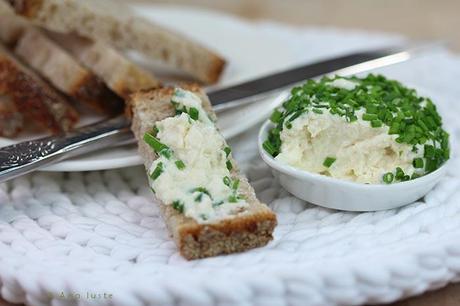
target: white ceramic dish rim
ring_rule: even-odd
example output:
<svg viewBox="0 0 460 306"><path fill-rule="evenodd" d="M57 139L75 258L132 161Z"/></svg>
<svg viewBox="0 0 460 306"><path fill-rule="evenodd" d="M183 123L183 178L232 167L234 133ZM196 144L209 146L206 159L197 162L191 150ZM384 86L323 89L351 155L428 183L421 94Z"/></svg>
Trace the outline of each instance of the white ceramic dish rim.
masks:
<svg viewBox="0 0 460 306"><path fill-rule="evenodd" d="M426 183L430 180L431 177L436 175L440 172L444 172L450 160L446 161L443 165L434 171L428 174L413 180L412 180L390 184L367 184L343 180L323 175L302 170L276 160L263 149L263 144L270 128L274 127L274 124L268 118L264 123L260 129L258 136L258 144L259 152L263 160L271 167L278 171L302 180L315 180L330 184L339 184L353 188L362 188L368 190L376 190L391 189L394 191L405 189L409 186L414 185L418 185Z"/></svg>

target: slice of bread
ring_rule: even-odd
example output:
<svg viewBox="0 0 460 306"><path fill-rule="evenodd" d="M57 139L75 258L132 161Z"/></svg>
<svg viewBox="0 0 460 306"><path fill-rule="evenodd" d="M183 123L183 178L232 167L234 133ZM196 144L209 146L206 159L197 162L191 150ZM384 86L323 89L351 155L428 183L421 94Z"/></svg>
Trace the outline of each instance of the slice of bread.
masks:
<svg viewBox="0 0 460 306"><path fill-rule="evenodd" d="M97 41L105 42L123 50L134 49L154 59L159 60L187 72L201 81L208 83L215 83L218 79L226 62L218 55L199 44L188 39L180 34L167 30L140 17L135 15L128 6L124 5L121 1L103 0L8 0L14 7L16 12L32 20L49 29L65 33L74 32Z"/></svg>
<svg viewBox="0 0 460 306"><path fill-rule="evenodd" d="M84 65L104 81L108 87L120 96L126 99L134 92L145 89L155 88L160 85L159 81L150 73L139 67L119 52L106 44L99 42L92 42L91 40L80 37L76 35L59 33L48 31L47 35L76 58Z"/></svg>
<svg viewBox="0 0 460 306"><path fill-rule="evenodd" d="M40 30L34 27L27 27L23 32L18 41L14 49L15 54L36 71L54 86L62 92L73 98L77 101L83 103L99 113L106 113L113 114L121 112L124 106L123 100L112 92L99 77L83 66L70 54L49 38ZM15 20L11 20L10 24L13 24Z"/></svg>
<svg viewBox="0 0 460 306"><path fill-rule="evenodd" d="M14 12L8 4L4 1L0 1L0 41L9 46L14 45L22 34L28 22L22 18L16 17Z"/></svg>
<svg viewBox="0 0 460 306"><path fill-rule="evenodd" d="M23 128L24 121L22 115L18 111L12 99L6 96L0 96L0 136L13 137L17 135Z"/></svg>
<svg viewBox="0 0 460 306"><path fill-rule="evenodd" d="M186 217L171 206L173 205L160 204L163 217L182 255L188 259L194 259L243 251L249 249L266 245L272 238L272 233L277 222L275 214L264 204L260 203L256 197L254 191L245 178L235 167L232 171L232 177L240 179L241 191L250 205L246 213L209 224L198 224L194 219ZM132 129L138 142L139 151L145 162L146 169L150 169L151 164L158 157L143 140L143 135L151 130L156 122L175 115L175 110L170 103L174 88L162 88L156 90L140 92L133 95L130 103L132 114ZM199 95L207 112L214 118L210 102L200 88L194 84L182 87Z"/></svg>
<svg viewBox="0 0 460 306"><path fill-rule="evenodd" d="M63 132L71 130L78 119L78 114L74 108L69 104L68 100L37 75L30 69L25 66L8 51L6 47L0 44L0 95L7 96L13 100L17 108L21 113L34 120L36 124L54 133Z"/></svg>

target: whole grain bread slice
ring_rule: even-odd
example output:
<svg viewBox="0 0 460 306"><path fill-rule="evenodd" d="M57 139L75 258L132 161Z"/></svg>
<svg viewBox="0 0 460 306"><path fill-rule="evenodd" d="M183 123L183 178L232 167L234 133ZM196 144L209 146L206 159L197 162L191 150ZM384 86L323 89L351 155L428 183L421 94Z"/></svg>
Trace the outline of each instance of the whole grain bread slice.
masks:
<svg viewBox="0 0 460 306"><path fill-rule="evenodd" d="M75 58L47 36L44 32L34 27L29 26L24 30L17 43L14 49L15 54L36 71L54 86L62 92L73 98L77 101L83 103L99 113L107 113L112 114L122 112L124 105L123 100L111 91L101 79L81 64ZM15 23L12 19L10 24Z"/></svg>
<svg viewBox="0 0 460 306"><path fill-rule="evenodd" d="M0 94L11 98L20 112L35 121L37 125L47 129L52 132L55 133L71 130L77 121L79 116L75 109L71 106L68 100L30 69L23 64L4 46L0 43Z"/></svg>
<svg viewBox="0 0 460 306"><path fill-rule="evenodd" d="M171 234L183 256L188 259L194 259L243 251L249 249L266 245L272 238L272 233L277 222L275 214L264 204L260 203L256 197L253 189L245 178L236 167L232 171L232 176L240 179L241 191L250 205L249 212L211 224L199 224L193 219L186 217L169 205L164 203L160 204L162 215ZM156 121L175 115L175 111L170 103L174 88L162 88L156 90L141 92L133 95L130 103L132 114L132 129L138 142L139 152L144 160L146 169L149 169L152 163L157 157L150 147L143 141L143 135L152 129ZM202 99L204 108L208 111L211 117L215 117L209 101L201 89L194 85L189 85L182 88L195 92Z"/></svg>
<svg viewBox="0 0 460 306"><path fill-rule="evenodd" d="M123 98L128 99L130 95L136 91L153 88L160 86L160 82L150 73L126 58L123 54L106 44L99 42L95 42L73 34L64 34L55 32L47 31L47 35L59 45L65 49L105 82L109 88Z"/></svg>
<svg viewBox="0 0 460 306"><path fill-rule="evenodd" d="M152 23L141 17L134 14L131 9L120 1L106 0L8 0L14 7L16 12L50 29L61 32L75 32L83 36L114 45L121 49L134 49L154 59L160 60L170 65L178 68L194 76L199 80L208 83L216 83L223 69L225 62L221 57L199 44L179 34Z"/></svg>

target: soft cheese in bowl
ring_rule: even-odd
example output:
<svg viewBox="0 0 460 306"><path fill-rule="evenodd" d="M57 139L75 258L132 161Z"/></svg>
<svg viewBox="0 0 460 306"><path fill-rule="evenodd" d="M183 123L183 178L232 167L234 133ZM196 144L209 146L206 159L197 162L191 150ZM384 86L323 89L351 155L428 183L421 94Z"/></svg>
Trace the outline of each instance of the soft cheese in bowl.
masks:
<svg viewBox="0 0 460 306"><path fill-rule="evenodd" d="M313 203L333 208L352 210L376 210L397 207L414 201L421 197L433 187L442 174L445 162L449 159L449 136L442 126L442 120L430 98L420 97L414 89L407 88L397 81L389 80L382 76L371 74L364 78L325 77L319 81L310 80L303 85L292 89L288 98L273 113L270 120L262 128L259 139L261 155L267 163L275 169L282 185L293 194Z"/></svg>

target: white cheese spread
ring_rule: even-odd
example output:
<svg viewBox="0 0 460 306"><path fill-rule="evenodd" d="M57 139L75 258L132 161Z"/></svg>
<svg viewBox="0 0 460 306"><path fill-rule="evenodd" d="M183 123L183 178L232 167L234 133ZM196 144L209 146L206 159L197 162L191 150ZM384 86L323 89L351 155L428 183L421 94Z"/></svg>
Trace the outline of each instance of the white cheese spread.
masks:
<svg viewBox="0 0 460 306"><path fill-rule="evenodd" d="M294 167L311 172L327 175L335 178L348 180L356 182L375 184L382 183L382 175L393 170L397 167L401 167L406 174L412 175L415 169L412 164L413 159L418 156L423 156L423 148L414 153L411 145L395 142L396 135L389 135L387 126L376 128L371 127L369 122L361 119L351 123L346 121L345 117L333 115L326 111L322 114L311 112L305 113L292 122L292 128L282 130L280 135L282 143L280 154L275 158ZM336 160L328 167L323 164L326 159L332 155ZM358 113L358 119L362 115Z"/></svg>
<svg viewBox="0 0 460 306"><path fill-rule="evenodd" d="M202 107L200 98L192 92L176 89L172 102L178 110L184 111L174 117L166 118L156 124L157 133L155 137L170 150L171 154L159 154L159 158L153 162L150 168L150 184L156 195L162 202L175 208L200 223L213 222L219 219L228 218L245 211L248 204L239 193L239 181L231 176L230 150L226 145L224 138L218 131ZM190 111L193 107L195 111Z"/></svg>

